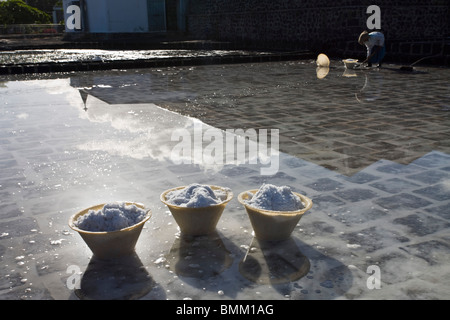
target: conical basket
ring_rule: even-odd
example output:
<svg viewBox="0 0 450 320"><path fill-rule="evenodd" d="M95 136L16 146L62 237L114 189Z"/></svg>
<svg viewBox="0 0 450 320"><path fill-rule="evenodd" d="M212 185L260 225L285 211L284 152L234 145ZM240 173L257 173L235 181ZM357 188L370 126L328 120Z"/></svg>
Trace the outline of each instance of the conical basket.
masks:
<svg viewBox="0 0 450 320"><path fill-rule="evenodd" d="M312 205L313 205L312 200L305 196L294 192L301 200L304 205L303 209L295 211L274 211L258 209L248 205L245 201L249 199L251 195L255 194L258 190L255 189L243 192L238 195L238 201L245 207L255 234L255 237L260 240L275 241L286 240L291 236L292 232L304 213L311 209Z"/></svg>
<svg viewBox="0 0 450 320"><path fill-rule="evenodd" d="M348 69L352 70L356 68L360 65L359 61L354 59L346 59L342 60L345 65L346 69Z"/></svg>
<svg viewBox="0 0 450 320"><path fill-rule="evenodd" d="M214 232L222 214L226 206L233 196L233 194L230 190L217 186L210 186L212 190L221 190L227 192L227 198L219 204L206 207L190 208L173 205L167 202L166 196L169 192L179 190L186 187L182 186L164 191L160 196L160 200L168 207L180 229L181 233L185 235L197 236L210 234Z"/></svg>
<svg viewBox="0 0 450 320"><path fill-rule="evenodd" d="M322 53L320 54L319 54L317 58L316 63L318 67L326 67L326 68L330 67L330 61L327 55L326 55Z"/></svg>
<svg viewBox="0 0 450 320"><path fill-rule="evenodd" d="M87 214L91 210L101 210L105 204L96 205L83 210L72 216L69 220L69 227L75 231L77 231L96 257L102 259L110 259L132 254L134 253L135 247L145 222L149 220L151 216L151 210L147 209L141 204L127 202L126 205L135 205L138 207L147 211L145 218L138 223L132 226L115 231L98 232L94 232L83 230L75 226L75 221L81 216Z"/></svg>

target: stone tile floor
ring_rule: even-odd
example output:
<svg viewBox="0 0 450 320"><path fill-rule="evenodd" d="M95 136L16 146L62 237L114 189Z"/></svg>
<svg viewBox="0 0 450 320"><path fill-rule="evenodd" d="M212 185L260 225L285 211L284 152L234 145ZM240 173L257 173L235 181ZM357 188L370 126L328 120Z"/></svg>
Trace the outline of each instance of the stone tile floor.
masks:
<svg viewBox="0 0 450 320"><path fill-rule="evenodd" d="M411 74L400 73L393 65L379 71L356 71L351 77L337 61L323 80L317 77L315 66L311 61L130 70L3 78L0 90L0 299L99 299L103 298L178 299L272 299L276 300L319 299L449 299L450 178L450 98L448 69L422 68ZM92 205L117 200L139 201L150 207L153 213L138 242L135 256L115 262L97 261L81 238L68 228L67 221L77 211ZM313 199L313 209L304 216L288 241L269 245L253 238L251 225L243 208L236 200L238 192L259 187L264 182L290 186ZM181 142L172 135L180 131L194 140L200 127L201 134L223 132L215 129L278 129L280 153L272 153L270 166L277 160L278 170L269 176L260 174L269 164L258 158L257 163L215 162L197 161L196 148L190 157L181 158L173 152ZM219 222L216 235L192 239L180 236L175 222L158 197L165 189L194 182L230 186L235 195ZM212 141L201 141L203 154Z"/></svg>

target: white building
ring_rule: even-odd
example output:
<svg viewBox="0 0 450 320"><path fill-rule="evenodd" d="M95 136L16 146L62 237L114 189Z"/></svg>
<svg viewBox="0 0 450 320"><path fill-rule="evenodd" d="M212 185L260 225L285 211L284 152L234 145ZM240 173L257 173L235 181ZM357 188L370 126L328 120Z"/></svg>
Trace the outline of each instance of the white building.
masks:
<svg viewBox="0 0 450 320"><path fill-rule="evenodd" d="M80 0L63 0L63 7L65 18L66 32L97 33L134 33L175 31L185 31L185 17L188 0Z"/></svg>

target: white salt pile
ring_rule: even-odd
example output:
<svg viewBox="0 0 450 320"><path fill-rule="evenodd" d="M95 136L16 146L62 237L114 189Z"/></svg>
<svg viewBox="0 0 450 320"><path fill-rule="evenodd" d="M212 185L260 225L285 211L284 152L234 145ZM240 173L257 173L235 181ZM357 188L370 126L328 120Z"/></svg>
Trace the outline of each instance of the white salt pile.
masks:
<svg viewBox="0 0 450 320"><path fill-rule="evenodd" d="M274 211L295 211L300 210L304 208L303 204L298 196L294 194L288 186L284 186L280 187L274 185L268 184L263 184L260 188L254 195L250 195L249 200L246 201L246 204L257 209L267 210Z"/></svg>
<svg viewBox="0 0 450 320"><path fill-rule="evenodd" d="M177 190L175 190L168 192L165 197L168 204L179 206L182 207L193 208L206 207L219 204L226 200L227 196L227 189L223 190L212 190L212 188L208 186L194 183L184 188Z"/></svg>
<svg viewBox="0 0 450 320"><path fill-rule="evenodd" d="M142 221L145 217L147 211L132 204L128 205L124 203L112 203L108 204L105 204L103 208L97 211L95 210L89 210L88 213L81 216L74 222L75 226L82 230L94 232L115 231L132 226Z"/></svg>

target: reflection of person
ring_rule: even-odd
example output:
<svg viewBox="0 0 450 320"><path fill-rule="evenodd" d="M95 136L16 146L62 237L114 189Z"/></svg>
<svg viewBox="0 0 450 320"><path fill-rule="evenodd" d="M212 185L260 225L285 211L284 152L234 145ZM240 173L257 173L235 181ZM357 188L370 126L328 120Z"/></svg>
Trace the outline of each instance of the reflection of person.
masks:
<svg viewBox="0 0 450 320"><path fill-rule="evenodd" d="M383 33L377 31L369 33L367 31L363 31L358 39L358 43L367 47L367 59L362 63L368 63L368 67L372 67L372 64L378 64L378 67L381 67L381 64L386 52L385 47L385 38Z"/></svg>

